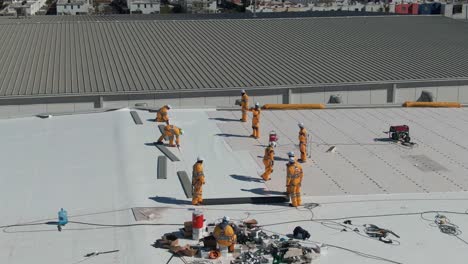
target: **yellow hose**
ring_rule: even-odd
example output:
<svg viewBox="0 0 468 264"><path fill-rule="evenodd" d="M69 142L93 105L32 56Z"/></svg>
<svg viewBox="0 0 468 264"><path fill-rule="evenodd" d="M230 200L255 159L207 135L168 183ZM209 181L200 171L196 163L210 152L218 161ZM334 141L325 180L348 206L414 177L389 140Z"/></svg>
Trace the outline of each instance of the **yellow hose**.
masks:
<svg viewBox="0 0 468 264"><path fill-rule="evenodd" d="M264 105L263 105L262 109L277 110L291 110L310 109L324 109L326 105L322 104L266 104Z"/></svg>
<svg viewBox="0 0 468 264"><path fill-rule="evenodd" d="M437 107L456 108L460 108L461 106L461 104L457 102L419 102L407 101L402 105L405 107Z"/></svg>

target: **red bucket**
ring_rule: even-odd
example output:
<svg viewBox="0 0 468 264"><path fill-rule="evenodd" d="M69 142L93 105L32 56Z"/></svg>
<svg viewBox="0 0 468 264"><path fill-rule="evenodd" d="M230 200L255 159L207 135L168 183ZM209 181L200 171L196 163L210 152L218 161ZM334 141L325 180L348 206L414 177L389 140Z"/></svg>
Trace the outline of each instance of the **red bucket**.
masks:
<svg viewBox="0 0 468 264"><path fill-rule="evenodd" d="M202 212L200 211L194 211L192 215L192 225L194 229L199 229L203 228L204 221L204 217Z"/></svg>
<svg viewBox="0 0 468 264"><path fill-rule="evenodd" d="M269 142L276 142L278 138L277 139L277 135L276 132L272 131L271 131L269 135Z"/></svg>

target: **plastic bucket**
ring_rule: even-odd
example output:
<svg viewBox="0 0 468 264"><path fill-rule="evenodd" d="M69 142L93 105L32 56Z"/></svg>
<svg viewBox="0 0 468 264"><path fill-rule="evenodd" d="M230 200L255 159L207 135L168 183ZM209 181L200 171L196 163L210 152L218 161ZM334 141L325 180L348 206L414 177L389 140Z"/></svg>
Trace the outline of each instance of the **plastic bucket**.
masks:
<svg viewBox="0 0 468 264"><path fill-rule="evenodd" d="M204 222L204 216L202 212L200 211L194 211L192 217L192 223L193 229L199 229L203 228Z"/></svg>

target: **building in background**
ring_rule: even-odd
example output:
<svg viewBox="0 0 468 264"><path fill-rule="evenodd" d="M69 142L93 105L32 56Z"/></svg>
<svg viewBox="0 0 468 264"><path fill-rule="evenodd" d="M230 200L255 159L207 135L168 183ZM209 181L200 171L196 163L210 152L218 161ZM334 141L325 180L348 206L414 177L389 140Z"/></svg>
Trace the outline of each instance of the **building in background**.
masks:
<svg viewBox="0 0 468 264"><path fill-rule="evenodd" d="M127 2L131 14L159 14L160 12L160 1L158 0L128 0Z"/></svg>
<svg viewBox="0 0 468 264"><path fill-rule="evenodd" d="M217 11L217 1L215 0L188 0L187 3L187 12L190 13L199 14L216 13Z"/></svg>
<svg viewBox="0 0 468 264"><path fill-rule="evenodd" d="M7 13L12 14L19 16L31 16L36 14L45 4L46 0L33 0L25 1L27 0L23 1L14 1L10 4L8 8Z"/></svg>
<svg viewBox="0 0 468 264"><path fill-rule="evenodd" d="M456 19L463 19L468 20L468 5L467 3L463 4L448 4L443 3L441 7L441 11L444 16Z"/></svg>
<svg viewBox="0 0 468 264"><path fill-rule="evenodd" d="M89 12L90 7L89 0L58 0L57 3L57 15L75 15L88 14Z"/></svg>

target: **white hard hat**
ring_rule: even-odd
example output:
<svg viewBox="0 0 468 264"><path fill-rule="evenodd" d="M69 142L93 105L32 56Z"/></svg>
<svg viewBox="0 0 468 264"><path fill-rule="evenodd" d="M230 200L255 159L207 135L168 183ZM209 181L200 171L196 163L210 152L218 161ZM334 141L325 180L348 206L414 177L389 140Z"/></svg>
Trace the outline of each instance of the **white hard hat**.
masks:
<svg viewBox="0 0 468 264"><path fill-rule="evenodd" d="M294 152L291 151L287 153L289 157L295 157L295 156Z"/></svg>
<svg viewBox="0 0 468 264"><path fill-rule="evenodd" d="M257 107L260 105L259 102L256 102L255 105Z"/></svg>
<svg viewBox="0 0 468 264"><path fill-rule="evenodd" d="M293 157L289 157L289 163L294 163L295 162L295 158Z"/></svg>
<svg viewBox="0 0 468 264"><path fill-rule="evenodd" d="M224 222L229 222L230 220L231 219L227 216L224 216L222 220Z"/></svg>
<svg viewBox="0 0 468 264"><path fill-rule="evenodd" d="M169 109L173 108L171 106L171 105L168 104L167 107Z"/></svg>
<svg viewBox="0 0 468 264"><path fill-rule="evenodd" d="M277 143L276 145L276 142L272 141L272 143L271 141L269 145L273 147L276 147Z"/></svg>
<svg viewBox="0 0 468 264"><path fill-rule="evenodd" d="M246 92L245 90L241 90L241 92L242 94Z"/></svg>
<svg viewBox="0 0 468 264"><path fill-rule="evenodd" d="M302 123L298 123L298 125L301 129L302 128L304 127L304 123L300 122Z"/></svg>
<svg viewBox="0 0 468 264"><path fill-rule="evenodd" d="M204 161L204 158L200 156L197 157L197 162L200 161Z"/></svg>

